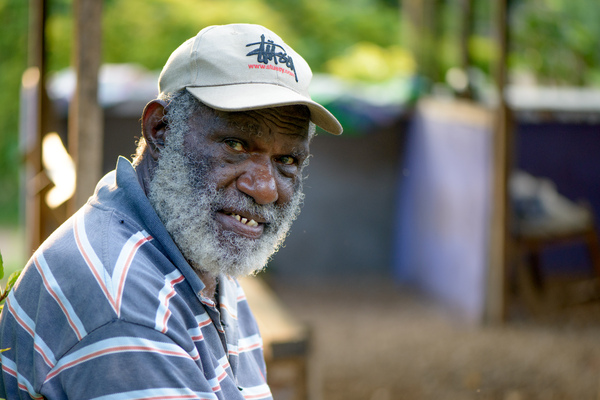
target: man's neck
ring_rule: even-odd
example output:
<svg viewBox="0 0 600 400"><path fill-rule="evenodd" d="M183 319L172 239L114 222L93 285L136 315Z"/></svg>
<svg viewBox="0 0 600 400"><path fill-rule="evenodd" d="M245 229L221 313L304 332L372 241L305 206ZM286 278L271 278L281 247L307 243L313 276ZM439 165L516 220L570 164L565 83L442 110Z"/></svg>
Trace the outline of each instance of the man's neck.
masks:
<svg viewBox="0 0 600 400"><path fill-rule="evenodd" d="M140 160L135 162L134 166L140 185L144 191L147 196L149 191L149 186L152 176L152 172L156 165L156 163L146 152L142 155Z"/></svg>
<svg viewBox="0 0 600 400"><path fill-rule="evenodd" d="M201 271L197 271L198 276L202 281L206 287L202 291L203 296L213 300L216 304L218 301L216 295L218 283L218 276L209 273Z"/></svg>

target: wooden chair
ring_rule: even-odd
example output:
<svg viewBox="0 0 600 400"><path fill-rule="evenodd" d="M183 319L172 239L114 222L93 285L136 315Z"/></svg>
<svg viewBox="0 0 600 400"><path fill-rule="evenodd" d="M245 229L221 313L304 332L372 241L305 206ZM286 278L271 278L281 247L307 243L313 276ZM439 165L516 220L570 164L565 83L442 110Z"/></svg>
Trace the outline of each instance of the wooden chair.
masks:
<svg viewBox="0 0 600 400"><path fill-rule="evenodd" d="M565 246L579 243L585 246L593 272L596 275L597 281L596 287L600 288L600 244L598 230L594 221L595 219L590 207L586 206L590 216L588 224L568 229L552 229L535 231L521 230L517 228L514 236L516 250L519 260L518 266L522 267L523 265L528 269L528 273L534 290L540 295L544 293L546 286L542 263L542 252L546 249L554 247Z"/></svg>
<svg viewBox="0 0 600 400"><path fill-rule="evenodd" d="M599 238L596 226L591 224L580 231L564 232L560 232L544 235L521 235L517 236L517 245L521 254L526 257L535 283L539 288L543 288L543 278L541 262L541 252L546 248L554 246L560 246L578 242L582 243L586 246L590 259L591 264L600 282L600 249Z"/></svg>

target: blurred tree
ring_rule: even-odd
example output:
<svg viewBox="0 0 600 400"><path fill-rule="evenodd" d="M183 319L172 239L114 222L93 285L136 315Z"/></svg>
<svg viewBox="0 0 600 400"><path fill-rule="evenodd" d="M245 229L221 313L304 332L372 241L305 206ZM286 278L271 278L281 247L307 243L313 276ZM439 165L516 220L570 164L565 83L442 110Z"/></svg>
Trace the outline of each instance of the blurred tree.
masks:
<svg viewBox="0 0 600 400"><path fill-rule="evenodd" d="M279 13L298 39L291 43L316 71L323 71L325 63L332 58L343 55L354 45L359 42L370 42L383 47L387 47L399 44L400 35L399 22L399 9L398 2L381 0L286 0L269 3L271 7Z"/></svg>
<svg viewBox="0 0 600 400"><path fill-rule="evenodd" d="M161 68L171 51L205 25L238 22L260 23L274 30L305 57L316 72L325 71L367 80L378 80L377 74L390 67L407 68L399 59L407 60L405 51L396 46L414 44L412 49L420 52L417 56L418 70L435 81L442 81L448 68L462 65L459 49L462 15L461 0L190 0L104 0L103 25L104 29L103 60L110 63L134 62L155 70ZM512 0L514 10L511 16L512 46L509 60L513 69L530 71L543 83L578 84L600 84L600 47L596 44L600 33L600 6L596 0ZM0 100L5 116L0 123L0 222L17 221L18 173L20 159L18 145L18 100L21 75L27 64L27 44L28 0L0 0L0 21L4 32L0 39L0 82L5 93ZM72 33L72 0L47 0L48 8L47 38L49 71L56 71L70 65ZM472 0L472 34L468 39L469 61L488 73L495 52L492 39L490 2L486 0ZM419 22L424 29L411 36L402 30L402 26ZM410 15L406 8L421 3L427 6L423 14ZM378 57L356 65L353 60L361 54ZM369 72L369 64L374 62L383 69Z"/></svg>
<svg viewBox="0 0 600 400"><path fill-rule="evenodd" d="M204 26L235 22L262 23L266 25L278 25L283 21L260 0L191 1L187 0L104 0L103 17L103 62L108 63L137 63L151 69L160 69L171 52L184 41L193 36ZM70 66L70 48L72 33L72 17L71 0L49 0L53 4L49 13L47 36L49 48L48 67L51 72Z"/></svg>
<svg viewBox="0 0 600 400"><path fill-rule="evenodd" d="M311 0L289 0L274 2L263 0L231 0L211 1L173 0L104 0L103 26L104 30L103 55L104 62L135 62L152 69L160 69L171 51L188 38L194 36L203 26L236 22L261 24L275 31L306 58L315 71L321 71L328 59L345 52L347 48L360 41L370 42L383 46L397 45L399 38L397 2L378 0L357 0L342 2L338 0L325 0L316 2ZM72 29L70 0L50 0L50 6L47 32L49 43L48 67L51 72L69 66Z"/></svg>
<svg viewBox="0 0 600 400"><path fill-rule="evenodd" d="M330 59L326 64L326 71L334 75L350 80L356 80L368 82L377 82L386 81L398 77L410 77L416 73L416 63L411 53L399 46L390 46L385 48L377 45L371 42L358 42L347 49L343 55Z"/></svg>
<svg viewBox="0 0 600 400"><path fill-rule="evenodd" d="M523 70L543 84L577 85L600 85L600 76L598 68L600 64L600 47L598 43L600 36L600 3L595 0L580 1L560 0L523 0L515 1L511 15L511 50L509 64L514 69Z"/></svg>
<svg viewBox="0 0 600 400"><path fill-rule="evenodd" d="M0 26L2 26L2 34L0 38L0 86L3 92L0 102L3 116L0 120L0 223L16 223L18 219L18 204L19 194L18 181L20 161L18 134L19 106L19 96L21 80L21 75L27 66L27 50L28 2L23 0L0 0Z"/></svg>
<svg viewBox="0 0 600 400"><path fill-rule="evenodd" d="M485 73L489 74L495 52L493 36L491 8L493 2L485 0L399 0L402 5L401 15L402 29L402 37L401 44L413 53L417 61L419 73L432 83L444 82L448 70L458 67L464 70L475 67Z"/></svg>
<svg viewBox="0 0 600 400"><path fill-rule="evenodd" d="M193 36L204 26L236 22L247 23L260 23L275 30L285 38L287 29L283 19L269 8L264 1L254 0L192 1L186 0L109 0L105 9L104 22L104 62L134 62L139 63L151 69L161 69L170 53L184 41ZM124 36L128 37L128 41L123 41Z"/></svg>
<svg viewBox="0 0 600 400"><path fill-rule="evenodd" d="M444 36L455 29L445 29L447 11L446 0L402 0L402 26L403 30L402 34L403 44L408 47L415 56L419 71L430 80L434 82L438 82L442 80L444 74L442 65L447 54L439 52L443 45ZM450 18L449 21L453 22L455 18Z"/></svg>

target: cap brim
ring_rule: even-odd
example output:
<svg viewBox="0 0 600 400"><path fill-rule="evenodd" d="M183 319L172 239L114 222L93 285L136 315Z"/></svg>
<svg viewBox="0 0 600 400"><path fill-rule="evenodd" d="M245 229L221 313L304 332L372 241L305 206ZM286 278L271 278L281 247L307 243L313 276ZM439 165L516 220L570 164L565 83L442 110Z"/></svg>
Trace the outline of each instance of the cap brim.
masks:
<svg viewBox="0 0 600 400"><path fill-rule="evenodd" d="M338 135L342 133L343 129L340 123L329 111L319 104L304 96L285 87L271 84L249 83L245 84L214 86L192 87L185 87L188 91L203 103L215 109L223 111L242 111L290 105L306 105L311 113L311 121L324 130L332 134Z"/></svg>

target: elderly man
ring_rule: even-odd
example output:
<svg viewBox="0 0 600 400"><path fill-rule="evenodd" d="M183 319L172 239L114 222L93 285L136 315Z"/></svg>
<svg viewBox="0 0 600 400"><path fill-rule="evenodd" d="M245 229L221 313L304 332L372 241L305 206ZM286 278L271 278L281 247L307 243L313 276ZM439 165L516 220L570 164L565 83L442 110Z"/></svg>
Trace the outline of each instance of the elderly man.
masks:
<svg viewBox="0 0 600 400"><path fill-rule="evenodd" d="M236 278L261 270L283 240L302 203L302 176L315 124L334 134L340 134L343 128L329 112L310 99L307 89L312 75L307 63L275 34L261 26L240 24L205 28L173 52L159 78L159 97L148 104L142 113L142 136L133 165L121 157L115 170L101 180L89 201L36 251L5 304L0 323L1 373L0 398L100 399L270 399L259 331Z"/></svg>

